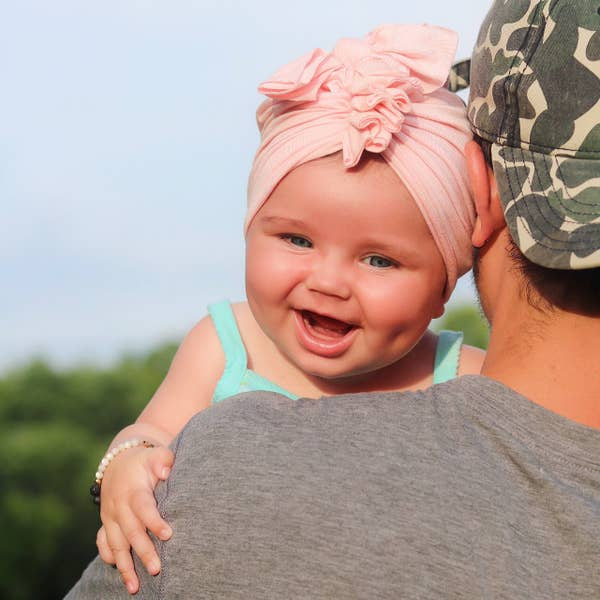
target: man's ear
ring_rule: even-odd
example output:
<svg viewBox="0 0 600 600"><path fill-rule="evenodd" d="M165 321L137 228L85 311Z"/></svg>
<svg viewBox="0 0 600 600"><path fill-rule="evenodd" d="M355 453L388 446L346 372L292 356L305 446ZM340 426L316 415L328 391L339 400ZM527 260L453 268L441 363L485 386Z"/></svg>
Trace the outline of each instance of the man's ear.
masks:
<svg viewBox="0 0 600 600"><path fill-rule="evenodd" d="M492 170L486 161L481 148L478 143L472 140L466 144L465 151L468 173L472 187L476 212L476 218L474 230L472 236L472 244L476 247L482 247L495 231L505 226L504 216L498 193L497 184Z"/></svg>

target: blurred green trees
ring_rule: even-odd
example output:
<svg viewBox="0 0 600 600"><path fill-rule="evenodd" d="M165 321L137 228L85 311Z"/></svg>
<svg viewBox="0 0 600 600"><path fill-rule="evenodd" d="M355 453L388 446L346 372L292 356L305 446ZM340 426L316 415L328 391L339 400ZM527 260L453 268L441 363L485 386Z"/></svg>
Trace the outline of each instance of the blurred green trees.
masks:
<svg viewBox="0 0 600 600"><path fill-rule="evenodd" d="M96 554L95 537L100 520L88 492L98 462L115 433L124 426L133 421L155 391L167 371L176 345L164 345L142 357L127 357L108 370L89 366L60 371L51 368L41 360L6 374L0 380L0 527L3 537L0 553L0 598L17 600L62 598L78 578L87 564ZM436 328L464 330L467 343L483 347L487 345L487 328L476 307L465 305L448 311L436 324Z"/></svg>
<svg viewBox="0 0 600 600"><path fill-rule="evenodd" d="M58 373L40 360L5 375L0 381L0 527L3 537L0 554L0 598L18 600L62 598L96 553L95 538L100 519L88 491L98 462L115 433L136 418L165 375L176 347L169 343L141 358L129 357L107 371L87 366Z"/></svg>
<svg viewBox="0 0 600 600"><path fill-rule="evenodd" d="M436 323L434 328L437 332L442 329L460 331L464 331L464 343L481 348L486 350L489 339L489 330L488 325L479 308L472 304L465 303L449 309Z"/></svg>

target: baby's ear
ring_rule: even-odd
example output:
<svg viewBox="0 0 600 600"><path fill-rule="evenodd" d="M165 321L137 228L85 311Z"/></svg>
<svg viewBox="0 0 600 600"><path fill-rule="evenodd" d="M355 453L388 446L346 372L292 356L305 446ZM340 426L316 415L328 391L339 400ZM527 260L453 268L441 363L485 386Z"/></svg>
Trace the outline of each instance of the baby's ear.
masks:
<svg viewBox="0 0 600 600"><path fill-rule="evenodd" d="M505 221L498 193L497 183L491 167L487 164L482 150L478 143L472 140L466 144L465 153L467 164L467 169L472 189L476 211L476 218L474 230L472 236L472 244L476 247L482 247L495 231L505 226Z"/></svg>

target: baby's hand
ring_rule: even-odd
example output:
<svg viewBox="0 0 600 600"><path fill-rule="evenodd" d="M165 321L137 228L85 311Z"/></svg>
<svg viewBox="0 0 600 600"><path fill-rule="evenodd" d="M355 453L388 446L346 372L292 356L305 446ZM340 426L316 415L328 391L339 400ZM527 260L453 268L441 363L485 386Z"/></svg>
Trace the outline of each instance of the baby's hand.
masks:
<svg viewBox="0 0 600 600"><path fill-rule="evenodd" d="M172 533L170 526L159 514L153 492L157 482L168 477L174 458L173 453L167 448L162 446L150 448L140 446L123 451L115 457L105 471L101 487L101 507L100 514L103 526L98 532L97 543L100 556L105 562L117 565L129 593L136 593L139 587L139 582L134 569L130 548L136 552L150 574L155 575L160 571L160 561L153 543L146 530L150 530L155 536L163 540L169 539Z"/></svg>

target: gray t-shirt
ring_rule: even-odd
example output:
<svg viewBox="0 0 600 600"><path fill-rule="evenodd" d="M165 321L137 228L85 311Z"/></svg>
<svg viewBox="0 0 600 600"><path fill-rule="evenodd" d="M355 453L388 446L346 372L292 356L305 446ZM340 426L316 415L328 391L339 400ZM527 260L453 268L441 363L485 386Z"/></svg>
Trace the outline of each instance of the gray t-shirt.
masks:
<svg viewBox="0 0 600 600"><path fill-rule="evenodd" d="M177 457L170 479L156 491L161 514L174 526L172 541L159 544L163 569L154 579L137 563L142 585L138 599L204 598L261 599L491 598L524 599L600 598L600 433L551 413L495 381L479 376L466 376L421 392L362 394L294 401L266 391L240 395L198 414L176 440ZM116 571L96 559L67 598L128 598Z"/></svg>

